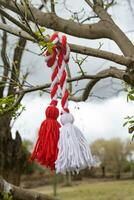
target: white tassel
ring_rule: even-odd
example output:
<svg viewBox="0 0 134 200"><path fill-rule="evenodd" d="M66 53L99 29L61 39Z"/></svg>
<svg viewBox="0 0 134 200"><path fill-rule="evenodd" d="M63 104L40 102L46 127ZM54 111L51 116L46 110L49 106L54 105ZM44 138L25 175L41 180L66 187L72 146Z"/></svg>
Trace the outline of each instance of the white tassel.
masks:
<svg viewBox="0 0 134 200"><path fill-rule="evenodd" d="M59 140L58 147L59 150L57 159L55 164L56 172L57 173L61 173L66 174L66 172L75 172L79 173L80 170L86 168L86 167L90 167L94 165L94 161L91 154L90 150L89 145L81 132L77 127L73 125L74 119L73 115L69 113L63 113L61 117L61 122L63 126L61 129L60 136Z"/></svg>

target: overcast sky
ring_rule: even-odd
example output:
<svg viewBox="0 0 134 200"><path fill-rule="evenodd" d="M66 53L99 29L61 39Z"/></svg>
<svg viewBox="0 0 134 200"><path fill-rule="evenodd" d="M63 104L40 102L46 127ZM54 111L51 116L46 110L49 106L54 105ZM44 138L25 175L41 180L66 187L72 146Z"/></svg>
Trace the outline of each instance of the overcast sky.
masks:
<svg viewBox="0 0 134 200"><path fill-rule="evenodd" d="M126 128L123 127L123 123L125 122L125 117L129 115L132 116L133 114L133 103L127 103L126 96L127 95L119 95L121 96L117 97L110 98L101 102L82 102L80 103L72 102L71 101L69 106L71 111L75 118L75 125L76 125L81 129L88 141L89 142L91 142L99 138L104 138L108 139L114 137L120 137L123 139L129 139L131 138ZM35 141L40 123L44 120L45 114L44 116L45 110L45 108L48 106L49 102L49 98L46 96L42 97L36 96L36 97L32 99L28 102L27 102L26 98L23 102L25 106L26 104L26 112L25 110L14 125L13 131L15 134L15 130L19 130L23 138L28 139Z"/></svg>
<svg viewBox="0 0 134 200"><path fill-rule="evenodd" d="M122 92L118 94L118 90L122 89L122 85L120 81L116 80L108 79L99 82L94 88L92 92L95 96L99 96L99 98L91 98L86 102L77 103L73 102L70 102L70 111L74 114L75 118L75 124L82 130L89 142L91 142L98 138L109 138L113 137L130 138L126 128L123 128L122 125L124 121L124 117L128 115L133 115L133 103L127 103L126 99L126 95ZM44 111L50 101L49 97L45 93L41 98L38 93L32 93L23 99L22 103L26 105L26 109L18 119L15 123L13 127L13 132L19 130L23 138L26 138L35 141L36 135L41 122L44 118ZM43 57L34 55L26 52L23 58L23 67L22 71L24 71L28 68L31 72L28 81L33 85L41 84L45 83L49 81L51 71L45 67L44 61ZM109 11L112 15L115 21L128 36L134 42L133 32L130 30L134 30L133 15L130 11L129 6L126 0L117 0L117 4L113 7ZM121 54L121 53L116 44L111 41L106 39L96 40L87 40L79 38L68 36L68 41L72 43L79 44L95 48L99 47L100 42L103 43L102 49L113 52ZM106 61L105 60L91 57L88 57L87 62L84 63L83 68L86 71L91 74L93 74L101 70L110 66L116 66L114 63ZM76 1L68 0L67 3L68 8L76 11L81 10L82 6L86 11L87 17L90 10L83 0L78 0L76 5ZM61 17L70 17L68 12L63 9L63 1L58 1L57 12ZM72 75L78 75L78 68L70 58L70 67ZM27 47L31 50L35 52L40 53L40 49L34 44L29 41ZM82 81L78 83L77 87L75 87L75 83L73 89L76 90L83 87L87 81ZM46 30L46 33L50 33L50 30ZM11 44L13 41L10 41Z"/></svg>

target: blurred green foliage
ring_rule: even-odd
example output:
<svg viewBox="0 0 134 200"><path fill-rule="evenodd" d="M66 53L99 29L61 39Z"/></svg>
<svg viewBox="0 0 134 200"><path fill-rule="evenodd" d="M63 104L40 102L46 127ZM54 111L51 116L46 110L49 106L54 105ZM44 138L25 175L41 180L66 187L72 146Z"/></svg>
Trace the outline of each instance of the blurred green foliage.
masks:
<svg viewBox="0 0 134 200"><path fill-rule="evenodd" d="M9 192L2 192L0 195L0 199L5 200L13 200L13 197L11 193Z"/></svg>
<svg viewBox="0 0 134 200"><path fill-rule="evenodd" d="M12 117L16 119L22 112L25 108L22 104L19 103L17 106L14 106L14 101L15 103L16 97L13 95L8 95L10 96L5 96L7 97L0 98L0 116L5 114L6 113L11 112L12 116Z"/></svg>
<svg viewBox="0 0 134 200"><path fill-rule="evenodd" d="M123 125L124 126L128 126L128 131L131 135L132 133L132 141L134 138L134 133L133 135L134 129L134 116L127 116L126 118L125 116L125 121ZM125 83L125 89L127 92L127 101L134 101L134 86L129 85Z"/></svg>
<svg viewBox="0 0 134 200"><path fill-rule="evenodd" d="M44 171L44 169L39 165L35 162L30 160L30 157L31 153L30 153L32 149L33 145L33 143L29 140L25 140L27 139L23 140L22 145L23 149L25 153L26 157L27 160L26 160L23 172L23 174L31 174L35 172L43 173Z"/></svg>

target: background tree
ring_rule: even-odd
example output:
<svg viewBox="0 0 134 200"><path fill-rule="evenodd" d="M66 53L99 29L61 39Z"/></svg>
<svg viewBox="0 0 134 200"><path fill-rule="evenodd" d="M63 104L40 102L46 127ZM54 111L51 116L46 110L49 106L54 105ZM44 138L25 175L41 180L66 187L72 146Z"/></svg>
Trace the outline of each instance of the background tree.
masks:
<svg viewBox="0 0 134 200"><path fill-rule="evenodd" d="M106 175L107 161L106 159L108 155L107 156L107 152L106 145L107 145L105 140L103 139L100 139L96 140L96 141L92 143L91 148L92 152L95 157L96 161L100 163L100 167L102 172L102 177L105 177Z"/></svg>
<svg viewBox="0 0 134 200"><path fill-rule="evenodd" d="M16 118L19 113L16 112L19 107L19 102L16 102L17 96L19 96L14 93L18 90L16 89L22 87L24 81L21 82L20 75L21 61L23 54L23 50L25 47L26 43L26 39L20 37L17 42L14 48L13 49L13 54L12 61L9 61L8 54L9 54L8 45L8 35L6 31L3 31L1 41L2 42L1 47L1 57L3 65L1 66L2 70L2 74L0 82L0 99L1 97L0 106L0 115L1 113L0 120L0 174L7 180L12 183L16 185L19 185L21 172L25 163L26 157L25 152L23 151L21 138L18 132L16 134L16 138L14 139L12 138L11 129L11 120ZM13 107L14 104L17 107L12 109L12 111L6 112L3 116L3 110L8 110L9 106ZM6 20L2 15L1 19L4 25L6 25Z"/></svg>
<svg viewBox="0 0 134 200"><path fill-rule="evenodd" d="M107 171L108 172L112 173L118 180L120 178L121 174L125 169L126 165L126 163L129 163L129 166L132 166L133 159L132 157L134 149L134 145L130 145L130 142L125 142L118 138L113 138L115 139L106 140L102 139L96 140L96 141L92 143L91 148L93 153L96 157L100 163L100 166L102 170L102 176L105 177Z"/></svg>

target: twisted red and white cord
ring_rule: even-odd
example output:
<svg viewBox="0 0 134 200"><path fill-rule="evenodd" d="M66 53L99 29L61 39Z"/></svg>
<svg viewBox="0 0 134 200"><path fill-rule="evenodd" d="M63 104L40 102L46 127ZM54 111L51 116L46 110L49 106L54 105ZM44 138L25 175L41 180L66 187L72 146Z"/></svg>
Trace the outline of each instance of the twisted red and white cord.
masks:
<svg viewBox="0 0 134 200"><path fill-rule="evenodd" d="M54 50L52 54L48 52L48 49L45 53L45 58L47 65L47 66L52 68L51 85L51 95L52 103L56 101L57 103L58 91L58 82L59 80L62 96L61 103L62 109L61 122L63 126L62 127L60 132L60 136L58 144L58 155L55 164L55 168L57 173L64 173L64 174L69 171L74 172L79 172L79 170L92 165L93 161L89 146L83 135L79 129L75 126L73 125L74 119L73 115L69 112L68 105L68 101L69 93L67 87L67 81L66 64L67 66L69 60L70 50L69 45L68 47L66 36L59 37L58 34L53 34L51 38L52 43L56 45L51 49Z"/></svg>
<svg viewBox="0 0 134 200"><path fill-rule="evenodd" d="M68 44L67 45L67 41L66 36L62 36L61 40L60 38L61 47L58 57L58 61L59 71L58 75L59 73L60 86L62 94L61 104L62 106L62 112L69 112L68 105L68 101L69 93L67 87L67 80L66 65L68 64L70 53L70 48Z"/></svg>
<svg viewBox="0 0 134 200"><path fill-rule="evenodd" d="M47 50L44 52L45 60L47 64L47 66L51 68L52 69L51 82L51 88L50 90L52 102L51 102L53 105L53 102L57 102L58 92L58 72L59 70L57 58L57 46L55 45L52 49L52 53L51 53ZM54 33L50 39L51 40L53 44L57 44L59 40L58 34L55 33L55 35Z"/></svg>
<svg viewBox="0 0 134 200"><path fill-rule="evenodd" d="M52 68L51 85L51 99L56 100L57 100L58 94L58 80L60 83L60 87L62 95L61 103L62 107L62 112L69 112L68 105L68 101L69 93L67 89L67 80L66 65L67 65L69 60L70 50L69 45L68 45L66 40L66 36L62 36L60 39L57 33L54 33L50 39L51 40L53 44L57 45L57 43L61 44L60 46L60 50L58 50L57 46L54 46L52 50L53 50L53 52L52 54L48 52L48 50L44 53L45 57L45 60L47 64L47 66Z"/></svg>

